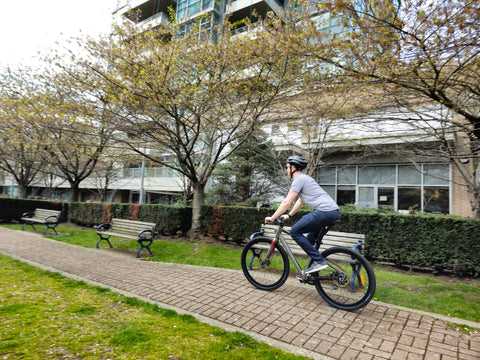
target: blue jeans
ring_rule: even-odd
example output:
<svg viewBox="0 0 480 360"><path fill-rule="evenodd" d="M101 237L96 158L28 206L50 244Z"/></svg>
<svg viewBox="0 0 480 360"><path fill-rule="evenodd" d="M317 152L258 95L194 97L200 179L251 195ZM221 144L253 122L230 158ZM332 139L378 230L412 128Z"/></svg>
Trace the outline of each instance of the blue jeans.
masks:
<svg viewBox="0 0 480 360"><path fill-rule="evenodd" d="M293 225L290 231L290 235L298 244L314 261L319 262L323 261L324 259L319 252L313 245L314 241L318 235L322 227L340 220L340 211L336 210L324 212L324 211L315 210L305 215L297 222ZM302 234L308 233L307 238Z"/></svg>

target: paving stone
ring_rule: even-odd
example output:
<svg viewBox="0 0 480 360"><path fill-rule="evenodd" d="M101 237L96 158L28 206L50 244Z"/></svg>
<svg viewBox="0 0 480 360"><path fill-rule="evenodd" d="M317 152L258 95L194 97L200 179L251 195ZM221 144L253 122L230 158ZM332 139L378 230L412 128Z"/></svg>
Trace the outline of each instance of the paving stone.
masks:
<svg viewBox="0 0 480 360"><path fill-rule="evenodd" d="M108 248L96 249L83 248L44 238L36 233L0 228L0 252L31 263L37 266L54 270L64 274L158 303L160 307L167 307L196 316L205 321L215 320L215 325L231 330L244 331L259 337L268 337L280 347L294 352L301 347L321 359L361 360L464 359L480 359L480 339L478 334L466 335L447 325L444 317L373 302L363 309L351 312L335 309L326 304L313 287L289 282L275 291L268 292L255 289L244 277L242 271L143 261L135 258L135 254ZM473 323L474 327L480 328L480 324Z"/></svg>

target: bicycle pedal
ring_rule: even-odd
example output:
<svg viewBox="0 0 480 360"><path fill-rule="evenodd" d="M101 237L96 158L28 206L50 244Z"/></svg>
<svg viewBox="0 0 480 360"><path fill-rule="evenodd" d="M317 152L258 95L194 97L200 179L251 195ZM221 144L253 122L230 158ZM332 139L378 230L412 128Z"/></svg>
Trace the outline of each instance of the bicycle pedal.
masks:
<svg viewBox="0 0 480 360"><path fill-rule="evenodd" d="M304 280L300 274L295 277L302 283L307 284L314 285L313 277L309 274L306 274L306 278Z"/></svg>
<svg viewBox="0 0 480 360"><path fill-rule="evenodd" d="M301 283L305 283L306 281L306 279L303 279L301 275L299 274L300 275L296 275L296 277Z"/></svg>

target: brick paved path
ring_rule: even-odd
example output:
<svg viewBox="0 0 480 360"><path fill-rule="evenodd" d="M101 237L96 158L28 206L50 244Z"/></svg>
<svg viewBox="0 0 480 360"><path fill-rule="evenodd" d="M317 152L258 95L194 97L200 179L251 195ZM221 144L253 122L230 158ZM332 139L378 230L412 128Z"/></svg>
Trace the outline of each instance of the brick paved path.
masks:
<svg viewBox="0 0 480 360"><path fill-rule="evenodd" d="M43 238L39 234L0 228L0 252L36 265L125 292L195 316L200 319L228 329L243 331L283 349L317 359L425 359L429 360L462 359L480 359L480 336L466 336L448 326L448 322L461 322L457 319L446 319L440 316L412 311L375 302L360 311L348 312L334 309L324 302L313 287L287 284L272 293L255 289L246 280L241 271L142 261L112 249L87 249ZM479 329L479 323L462 322Z"/></svg>

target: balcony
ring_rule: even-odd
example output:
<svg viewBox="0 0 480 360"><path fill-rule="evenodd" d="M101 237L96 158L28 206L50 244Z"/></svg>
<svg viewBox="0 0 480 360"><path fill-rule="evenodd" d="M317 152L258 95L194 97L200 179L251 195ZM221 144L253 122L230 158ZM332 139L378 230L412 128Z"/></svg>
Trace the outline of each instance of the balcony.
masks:
<svg viewBox="0 0 480 360"><path fill-rule="evenodd" d="M157 168L146 168L145 170L144 177L146 178L177 177L181 176L175 171L166 167L159 167ZM141 178L142 174L142 168L128 168L124 169L122 178L127 178L132 179L137 178Z"/></svg>
<svg viewBox="0 0 480 360"><path fill-rule="evenodd" d="M171 22L170 17L166 14L162 12L161 12L141 21L137 24L137 27L141 28L142 30L146 30L160 26L164 26L170 23Z"/></svg>
<svg viewBox="0 0 480 360"><path fill-rule="evenodd" d="M160 1L146 0L137 0L128 3L118 8L116 15L118 19L128 19L137 22L137 26L143 31L160 26L168 24L171 20L168 14L170 8L176 9L176 0L164 0ZM137 20L133 14L138 13L139 18Z"/></svg>

